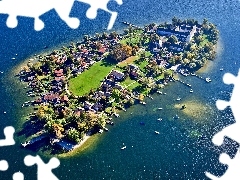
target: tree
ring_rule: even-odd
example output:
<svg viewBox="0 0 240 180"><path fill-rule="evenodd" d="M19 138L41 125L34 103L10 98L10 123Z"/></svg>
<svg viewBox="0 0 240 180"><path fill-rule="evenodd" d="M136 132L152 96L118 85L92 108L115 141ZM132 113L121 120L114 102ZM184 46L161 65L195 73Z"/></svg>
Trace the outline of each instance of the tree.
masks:
<svg viewBox="0 0 240 180"><path fill-rule="evenodd" d="M77 129L72 128L70 129L69 129L67 133L67 137L71 140L77 143L79 143L81 140L81 133L80 135L79 131L75 130Z"/></svg>
<svg viewBox="0 0 240 180"><path fill-rule="evenodd" d="M121 97L121 93L119 89L113 89L111 97L115 99L115 102L118 102L116 103L120 102Z"/></svg>
<svg viewBox="0 0 240 180"><path fill-rule="evenodd" d="M174 35L171 35L168 39L167 41L172 44L174 44L178 42L178 38Z"/></svg>
<svg viewBox="0 0 240 180"><path fill-rule="evenodd" d="M164 72L164 78L172 77L173 76L173 72L169 70L168 70Z"/></svg>
<svg viewBox="0 0 240 180"><path fill-rule="evenodd" d="M117 61L119 62L124 60L129 57L132 56L132 47L127 45L118 44L114 46L110 51L110 57L111 57Z"/></svg>
<svg viewBox="0 0 240 180"><path fill-rule="evenodd" d="M172 19L172 25L175 26L178 24L178 19L174 16Z"/></svg>

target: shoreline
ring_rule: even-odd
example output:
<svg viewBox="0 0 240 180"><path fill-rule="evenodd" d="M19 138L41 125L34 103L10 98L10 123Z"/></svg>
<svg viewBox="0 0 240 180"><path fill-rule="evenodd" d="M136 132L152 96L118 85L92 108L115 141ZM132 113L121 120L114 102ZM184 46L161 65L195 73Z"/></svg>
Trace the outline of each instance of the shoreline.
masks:
<svg viewBox="0 0 240 180"><path fill-rule="evenodd" d="M144 98L155 92L157 92L171 81L176 81L173 77L173 72L178 70L171 70L175 66L180 66L181 73L185 76L191 72L195 72L193 67L197 67L197 65L191 61L187 63L177 62L181 56L180 52L184 52L185 59L189 58L187 53L192 53L192 46L187 51L184 46L179 44L189 41L193 38L197 28L200 35L202 26L199 24L190 26L187 23L182 26L187 26L191 29L176 33L180 39L179 42L174 35L166 36L166 34L171 34L172 29L168 28L169 24L165 25L161 24L158 28L154 23L145 27L145 30L135 29L130 26L128 31L133 31L134 37L128 33L124 35L112 33L108 34L103 34L101 38L96 36L92 37L84 36L84 40L80 43L72 44L68 47L64 47L60 50L55 50L49 55L41 55L37 56L36 62L22 70L18 75L22 81L28 82L28 86L32 89L29 95L33 95L38 97L35 101L31 101L33 106L38 105L37 111L33 113L33 121L45 120L44 128L59 139L64 137L77 142L82 139L73 149L79 149L91 136L86 135L80 138L85 131L80 129L105 129L106 122L114 115L118 117L117 110L124 110L137 102L145 105ZM105 63L107 68L97 71L105 71L108 73L99 79L105 78L97 89L91 90L89 94L83 95L79 92L79 77L85 77L79 74L85 74L86 77L93 74L86 74L94 69L89 67L94 66L98 68ZM123 62L129 57L134 57L133 48L136 48L135 51L136 58L133 59L131 63L124 64L122 67L115 62ZM162 37L158 44L152 38L152 33L157 34ZM164 48L155 48L164 38ZM142 41L139 36L147 34L148 41ZM116 52L122 51L127 54L123 57L119 57ZM206 36L202 41L210 44L210 40ZM80 65L76 69L74 61L80 61ZM138 41L142 43L143 49L136 45ZM100 48L91 50L93 46L100 46ZM205 45L198 44L199 48L205 48ZM56 116L62 117L64 121L60 122L61 118L56 119ZM68 108L69 104L74 105L72 109ZM128 84L125 88L121 82ZM80 81L86 84L87 79ZM91 122L89 128L86 122ZM66 61L70 61L72 66L69 65ZM127 72L129 78L124 77ZM138 49L145 50L139 53ZM57 64L53 65L48 64L53 62ZM27 101L26 106L31 105ZM126 48L131 49L128 53ZM160 58L158 53L162 53ZM155 43L154 47L151 43ZM68 89L71 89L70 94ZM180 27L181 23L176 29ZM69 119L68 114L71 116ZM94 61L92 57L95 57Z"/></svg>

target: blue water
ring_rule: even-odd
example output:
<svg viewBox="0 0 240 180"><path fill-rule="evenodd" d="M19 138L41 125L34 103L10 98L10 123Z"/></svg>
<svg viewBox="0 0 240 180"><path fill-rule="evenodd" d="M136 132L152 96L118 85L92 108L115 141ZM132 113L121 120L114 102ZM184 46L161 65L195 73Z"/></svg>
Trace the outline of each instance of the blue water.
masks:
<svg viewBox="0 0 240 180"><path fill-rule="evenodd" d="M193 85L194 93L190 96L187 88L176 83L165 89L167 96L154 96L154 100L148 102L146 107L138 105L130 109L126 113L122 113L115 126L110 128L109 132L104 134L94 150L85 152L75 157L67 159L61 159L61 166L53 172L61 179L188 179L207 179L203 172L208 171L221 176L227 168L217 162L219 154L224 151L234 154L231 150L234 145L228 144L221 148L214 147L211 143L212 135L228 124L233 123L233 119L230 110L219 112L214 105L215 100L221 98L228 99L232 87L222 84L222 76L224 72L229 72L236 74L240 66L238 53L240 49L239 43L240 35L239 29L240 21L240 2L236 0L227 1L223 0L163 0L159 1L155 0L150 1L144 0L135 1L131 0L124 0L124 4L119 7L112 1L108 7L119 12L118 18L113 30L120 30L125 27L119 22L128 21L137 25L143 25L152 22L159 22L170 21L173 16L181 18L194 18L200 21L205 17L217 25L221 35L221 52L209 70L202 73L203 77L210 76L213 82L206 86L204 82L194 78L183 79ZM76 2L70 16L80 17L81 26L75 30L69 29L65 23L60 20L53 10L41 16L45 23L44 30L37 32L33 30L33 19L19 18L19 26L14 29L8 29L5 24L7 15L0 15L0 71L5 71L0 76L0 122L0 129L12 124L19 132L19 121L24 115L18 103L22 103L24 99L20 86L16 87L16 83L12 82L11 70L25 59L33 55L44 51L46 45L51 49L81 38L85 34L93 34L97 32L103 32L107 26L109 18L107 13L99 11L97 19L89 20L84 16L88 6ZM210 105L214 111L203 124L188 117L180 116L186 121L173 121L172 116L177 112L172 107L173 99L180 95L184 99L198 99L202 102ZM12 174L17 171L24 172L26 180L36 179L36 167L26 167L23 163L24 156L28 154L34 155L36 153L19 148L19 138L16 134L17 146L0 148L0 159L5 159L9 161L10 169L5 172L0 172L0 179L11 179ZM197 130L206 136L206 140L199 141L195 138L189 138L189 131ZM163 113L155 112L152 109L160 106L166 109ZM119 150L124 142L128 148L124 151ZM155 121L160 115L165 120L160 123ZM161 132L160 136L155 136L154 129ZM140 121L145 121L145 126L138 125ZM16 60L11 60L17 52ZM220 67L224 67L224 71L219 72ZM0 133L0 139L4 134ZM45 158L46 163L49 158Z"/></svg>

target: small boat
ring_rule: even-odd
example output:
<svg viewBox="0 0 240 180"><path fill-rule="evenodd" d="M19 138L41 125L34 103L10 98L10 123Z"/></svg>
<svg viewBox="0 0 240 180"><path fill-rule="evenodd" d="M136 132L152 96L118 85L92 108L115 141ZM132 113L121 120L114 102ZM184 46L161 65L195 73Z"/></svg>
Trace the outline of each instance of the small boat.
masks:
<svg viewBox="0 0 240 180"><path fill-rule="evenodd" d="M103 133L103 130L101 129L100 128L99 133Z"/></svg>
<svg viewBox="0 0 240 180"><path fill-rule="evenodd" d="M160 134L160 132L159 131L155 131L156 134Z"/></svg>
<svg viewBox="0 0 240 180"><path fill-rule="evenodd" d="M124 146L120 149L122 150L126 149L126 146Z"/></svg>
<svg viewBox="0 0 240 180"><path fill-rule="evenodd" d="M115 118L116 117L119 117L120 115L116 113L114 113Z"/></svg>
<svg viewBox="0 0 240 180"><path fill-rule="evenodd" d="M14 60L17 58L14 57L10 59Z"/></svg>
<svg viewBox="0 0 240 180"><path fill-rule="evenodd" d="M156 120L161 121L162 121L162 118L159 118Z"/></svg>
<svg viewBox="0 0 240 180"><path fill-rule="evenodd" d="M164 108L158 108L158 110L162 110Z"/></svg>
<svg viewBox="0 0 240 180"><path fill-rule="evenodd" d="M220 71L223 71L223 68L220 68Z"/></svg>
<svg viewBox="0 0 240 180"><path fill-rule="evenodd" d="M22 146L25 147L30 144L29 140L28 142L21 143Z"/></svg>
<svg viewBox="0 0 240 180"><path fill-rule="evenodd" d="M180 101L182 99L179 97L175 100Z"/></svg>
<svg viewBox="0 0 240 180"><path fill-rule="evenodd" d="M160 91L157 91L158 94L164 94Z"/></svg>
<svg viewBox="0 0 240 180"><path fill-rule="evenodd" d="M211 79L209 77L205 79L206 81L207 82L211 82Z"/></svg>
<svg viewBox="0 0 240 180"><path fill-rule="evenodd" d="M109 131L108 128L104 127L103 129L106 131Z"/></svg>
<svg viewBox="0 0 240 180"><path fill-rule="evenodd" d="M193 93L193 92L192 88L189 92L192 93Z"/></svg>

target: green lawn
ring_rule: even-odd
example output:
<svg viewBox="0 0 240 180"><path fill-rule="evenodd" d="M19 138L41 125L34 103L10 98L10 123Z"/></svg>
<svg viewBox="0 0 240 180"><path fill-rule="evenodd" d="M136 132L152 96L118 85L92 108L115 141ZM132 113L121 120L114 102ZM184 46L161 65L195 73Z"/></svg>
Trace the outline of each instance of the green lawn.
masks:
<svg viewBox="0 0 240 180"><path fill-rule="evenodd" d="M81 74L74 78L70 79L69 84L69 90L75 95L81 96L89 93L91 89L96 89L100 86L101 82L114 67L116 64L113 63L115 62L108 62L107 60L103 60L103 61L98 62L91 66L89 70L86 70Z"/></svg>
<svg viewBox="0 0 240 180"><path fill-rule="evenodd" d="M203 40L204 41L200 42L200 46L202 47L209 42L207 35L203 35Z"/></svg>
<svg viewBox="0 0 240 180"><path fill-rule="evenodd" d="M140 31L136 31L131 37L125 38L120 41L121 44L126 44L127 42L130 43L135 44L135 45L140 42L140 38L142 31L143 30L138 30Z"/></svg>
<svg viewBox="0 0 240 180"><path fill-rule="evenodd" d="M121 81L121 86L122 84L125 88L126 85L128 90L132 90L136 87L140 85L137 81L133 80L128 77L122 82Z"/></svg>
<svg viewBox="0 0 240 180"><path fill-rule="evenodd" d="M137 64L142 72L145 72L144 68L148 65L148 62L146 61L141 61L141 62Z"/></svg>

